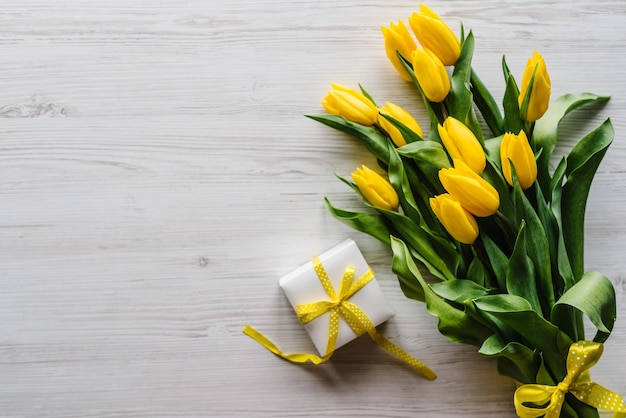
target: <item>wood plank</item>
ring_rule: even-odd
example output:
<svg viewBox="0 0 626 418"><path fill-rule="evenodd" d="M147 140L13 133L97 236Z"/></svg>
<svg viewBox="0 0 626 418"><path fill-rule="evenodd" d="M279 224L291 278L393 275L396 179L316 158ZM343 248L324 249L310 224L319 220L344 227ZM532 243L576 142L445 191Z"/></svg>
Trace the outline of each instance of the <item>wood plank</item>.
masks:
<svg viewBox="0 0 626 418"><path fill-rule="evenodd" d="M408 16L418 5L405 2L309 0L165 1L6 1L0 13L0 374L0 416L15 417L142 417L199 416L234 417L354 416L367 417L512 417L514 382L497 374L495 361L477 355L474 348L453 344L436 332L436 322L419 303L404 298L390 269L390 250L336 222L324 209L324 195L341 207L359 208L359 201L332 173L347 175L360 163L376 164L354 140L315 123L301 115L323 112L319 103L332 81L354 86L361 82L379 101L392 101L411 110L424 127L428 121L415 90L400 79L385 58L379 26ZM608 104L572 114L562 125L564 139L556 151L564 152L583 134L610 115L618 133L591 189L586 228L586 268L604 272L616 285L619 321L592 376L603 385L626 395L622 348L626 342L626 275L625 172L626 87L621 69L626 68L626 4L619 1L487 1L428 3L455 28L460 19L476 35L475 69L498 97L503 91L500 63L503 53L517 75L534 48L547 58L555 95L584 90L614 96ZM436 370L439 380L427 382L365 338L346 346L323 366L294 366L274 357L240 332L249 322L289 351L313 349L276 284L281 275L349 236L357 240L397 313L380 331Z"/></svg>

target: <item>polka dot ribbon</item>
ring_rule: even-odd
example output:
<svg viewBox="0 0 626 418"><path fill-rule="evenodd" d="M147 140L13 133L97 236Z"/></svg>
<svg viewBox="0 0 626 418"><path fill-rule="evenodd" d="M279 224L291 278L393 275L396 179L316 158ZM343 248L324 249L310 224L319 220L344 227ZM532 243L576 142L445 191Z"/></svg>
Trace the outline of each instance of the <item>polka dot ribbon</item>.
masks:
<svg viewBox="0 0 626 418"><path fill-rule="evenodd" d="M605 388L591 381L589 369L597 363L603 351L603 344L587 341L580 341L571 345L566 362L567 368L567 374L563 380L555 386L551 386L535 384L528 384L520 386L516 391L514 397L514 402L517 414L522 418L533 418L543 416L547 418L558 418L564 401L565 394L569 392L581 401L593 407L614 412L616 417L626 415L626 405L620 395ZM527 406L530 404L537 406L535 407Z"/></svg>
<svg viewBox="0 0 626 418"><path fill-rule="evenodd" d="M377 343L392 354L408 364L429 380L435 380L436 374L422 362L415 358L387 339L376 332L375 326L359 306L350 302L349 298L355 294L374 278L374 273L371 268L356 280L354 280L356 271L353 267L347 267L344 272L338 294L336 291L320 259L317 257L313 259L313 267L330 300L298 305L296 311L299 321L304 325L329 312L330 321L329 334L325 355L321 357L314 354L285 354L272 342L249 325L244 328L243 332L258 342L271 352L283 358L293 362L302 363L309 361L315 364L319 364L329 360L335 350L339 329L340 319L342 316L357 336L367 333Z"/></svg>

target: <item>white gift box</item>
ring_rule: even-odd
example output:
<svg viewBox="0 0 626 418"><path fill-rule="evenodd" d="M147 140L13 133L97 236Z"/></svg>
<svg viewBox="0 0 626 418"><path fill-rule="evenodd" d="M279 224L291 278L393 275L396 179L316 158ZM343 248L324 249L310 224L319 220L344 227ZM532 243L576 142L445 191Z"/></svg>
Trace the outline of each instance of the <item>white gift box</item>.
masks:
<svg viewBox="0 0 626 418"><path fill-rule="evenodd" d="M279 284L283 290L294 309L298 305L330 300L314 270L312 261L310 261L280 279ZM342 278L347 267L352 267L356 269L354 281L368 271L369 267L362 254L353 240L348 239L320 255L319 258L335 288L338 293ZM352 303L358 305L372 322L375 327L394 316L394 312L385 297L377 281L375 277L360 290L348 299ZM320 355L325 355L329 334L329 313L325 313L304 326ZM341 317L336 346L336 350L357 337L343 317Z"/></svg>

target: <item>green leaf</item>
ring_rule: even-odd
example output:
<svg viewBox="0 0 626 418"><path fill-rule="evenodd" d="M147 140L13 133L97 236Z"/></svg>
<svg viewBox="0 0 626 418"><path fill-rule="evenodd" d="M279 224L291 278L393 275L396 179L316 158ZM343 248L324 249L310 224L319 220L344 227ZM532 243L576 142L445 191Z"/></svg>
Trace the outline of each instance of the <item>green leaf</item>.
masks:
<svg viewBox="0 0 626 418"><path fill-rule="evenodd" d="M537 69L537 65L536 65L530 78L524 94L520 108L520 114L522 119L525 121L528 113L528 108L535 78L535 76Z"/></svg>
<svg viewBox="0 0 626 418"><path fill-rule="evenodd" d="M335 115L325 115L304 115L325 125L353 136L362 142L374 156L385 163L389 162L389 142L388 138L375 128L351 122L341 116Z"/></svg>
<svg viewBox="0 0 626 418"><path fill-rule="evenodd" d="M405 214L411 218L419 224L422 224L422 216L415 200L400 157L394 149L391 149L389 153L390 157L388 171L389 180L396 191Z"/></svg>
<svg viewBox="0 0 626 418"><path fill-rule="evenodd" d="M432 196L445 192L442 186L438 175L440 168L434 165L433 162L439 165L447 161L447 155L443 150L440 143L429 140L425 141L415 142L395 149L402 157L412 189L418 191L420 197L428 208L430 208L429 200ZM420 149L421 159L404 156L400 150L408 145L414 146L412 144L428 144L426 145L416 145L414 149ZM445 156L446 160L442 159L437 148L441 150ZM422 159L430 160L428 162L422 160ZM428 224L432 227L432 222Z"/></svg>
<svg viewBox="0 0 626 418"><path fill-rule="evenodd" d="M548 205L540 188L541 187L535 186L535 198L537 205L537 213L544 230L548 244L549 249L550 267L552 278L553 295L560 295L574 283L573 279L573 275L565 249L559 223L553 211Z"/></svg>
<svg viewBox="0 0 626 418"><path fill-rule="evenodd" d="M389 121L392 125L398 129L403 137L403 138L407 144L418 141L419 142L423 141L423 138L411 129L398 120L389 115L383 113L379 113L382 117Z"/></svg>
<svg viewBox="0 0 626 418"><path fill-rule="evenodd" d="M518 99L520 93L516 82L507 64L504 56L503 55L502 63L505 82L505 91L503 99L504 119L504 132L509 132L517 134L522 130L524 125L520 115L520 111Z"/></svg>
<svg viewBox="0 0 626 418"><path fill-rule="evenodd" d="M575 282L574 276L567 252L563 235L562 211L561 207L563 182L567 166L567 162L564 156L559 163L554 173L550 186L548 195L551 200L551 210L554 216L558 230L557 259L557 263L559 274L563 281L563 291L569 289Z"/></svg>
<svg viewBox="0 0 626 418"><path fill-rule="evenodd" d="M404 242L392 236L391 241L391 247L393 252L392 269L395 274L402 280L415 282L419 284L422 288L428 312L437 317L439 320L438 328L441 333L452 341L462 343L480 346L486 338L492 334L489 329L463 311L453 307L437 296L423 278L414 262L408 249Z"/></svg>
<svg viewBox="0 0 626 418"><path fill-rule="evenodd" d="M533 263L535 271L535 279L541 292L540 301L547 303L547 310L551 309L555 301L553 282L551 271L550 256L550 250L546 232L542 223L534 208L522 190L516 178L514 187L515 203L516 207L521 213L526 225L526 251Z"/></svg>
<svg viewBox="0 0 626 418"><path fill-rule="evenodd" d="M478 108L486 123L493 135L497 137L504 133L504 121L502 115L494 98L473 69L472 68L470 78L471 90L474 102Z"/></svg>
<svg viewBox="0 0 626 418"><path fill-rule="evenodd" d="M527 255L526 230L526 222L522 221L513 252L509 260L509 267L506 274L506 287L509 294L518 296L524 298L530 305L533 310L541 315L541 306L538 298L535 274L535 267L531 258Z"/></svg>
<svg viewBox="0 0 626 418"><path fill-rule="evenodd" d="M325 204L332 216L348 226L358 231L370 235L379 240L388 246L390 245L390 232L385 221L385 218L381 215L356 212L344 210L334 207L326 197L325 200Z"/></svg>
<svg viewBox="0 0 626 418"><path fill-rule="evenodd" d="M562 233L559 233L557 251L557 263L559 275L563 281L563 292L570 288L575 284L575 281L571 265L570 264Z"/></svg>
<svg viewBox="0 0 626 418"><path fill-rule="evenodd" d="M582 139L572 150L567 157L566 182L563 188L561 206L568 209L562 212L562 224L564 241L574 276L576 280L580 278L584 271L584 221L587 198L594 175L614 136L614 131L611 122L607 119L603 124Z"/></svg>
<svg viewBox="0 0 626 418"><path fill-rule="evenodd" d="M480 354L489 357L499 357L498 364L498 370L501 375L509 376L521 383L535 383L536 376L541 364L541 358L537 352L517 342L505 342L499 335L494 334L484 342L479 351Z"/></svg>
<svg viewBox="0 0 626 418"><path fill-rule="evenodd" d="M454 273L459 263L459 255L451 242L446 240L438 240L426 231L421 228L411 219L397 212L390 211L379 209L393 226L399 236L411 247L413 256L417 258L434 276L443 280L451 280L455 278Z"/></svg>
<svg viewBox="0 0 626 418"><path fill-rule="evenodd" d="M468 301L487 295L490 292L486 288L468 280L453 279L447 281L430 284L431 289L440 297L456 303L463 304Z"/></svg>
<svg viewBox="0 0 626 418"><path fill-rule="evenodd" d="M476 254L472 260L470 264L467 272L467 276L466 280L471 281L481 286L487 286L488 283L490 283L490 278L488 272L480 258Z"/></svg>
<svg viewBox="0 0 626 418"><path fill-rule="evenodd" d="M330 204L329 200L325 197L325 202L328 209L335 218L354 229L371 235L387 245L390 245L389 236L395 234L401 236L409 242L416 258L420 260L433 275L444 280L452 279L461 259L452 241L442 238L424 225L418 226L417 222L422 219L419 213L412 209L419 219L416 221L403 214L374 207L364 198L364 204L370 208L380 213L379 215L344 210L336 208ZM390 171L390 179L401 182L398 178L402 176L401 170L396 167ZM340 180L349 186L358 194L363 197L357 186L349 180L337 175ZM399 158L394 151L395 159ZM407 207L411 206L407 202Z"/></svg>
<svg viewBox="0 0 626 418"><path fill-rule="evenodd" d="M500 157L500 146L503 135L495 137L486 139L484 145L485 151L488 158L500 169L501 164Z"/></svg>
<svg viewBox="0 0 626 418"><path fill-rule="evenodd" d="M537 162L538 168L538 179L544 191L550 180L549 173L550 158L556 146L558 135L558 131L560 123L567 114L581 106L588 104L607 101L611 97L607 96L601 96L589 93L582 93L578 94L566 94L551 102L546 112L535 124L532 137L531 139L535 150L543 150Z"/></svg>
<svg viewBox="0 0 626 418"><path fill-rule="evenodd" d="M565 157L562 157L554 172L553 176L550 183L548 196L546 196L546 200L551 202L554 214L560 226L561 223L561 213L560 208L563 182L564 180L567 167L567 161ZM558 210L554 210L554 208L558 208Z"/></svg>
<svg viewBox="0 0 626 418"><path fill-rule="evenodd" d="M451 88L446 100L448 104L449 115L464 123L467 127L471 129L482 144L483 137L481 128L477 121L473 112L473 95L470 87L471 67L471 63L474 47L474 40L473 33L470 31L461 46L461 51L458 59L455 65L451 79Z"/></svg>
<svg viewBox="0 0 626 418"><path fill-rule="evenodd" d="M572 308L581 312L587 316L597 329L594 341L603 343L609 336L613 328L616 317L616 307L615 292L612 284L608 278L597 272L586 272L582 277L579 282L569 289L558 301L553 307L551 315L551 321L556 325L563 330L572 330L570 310ZM574 336L578 339L584 338L584 336Z"/></svg>
<svg viewBox="0 0 626 418"><path fill-rule="evenodd" d="M498 288L503 292L506 291L506 278L509 262L507 257L503 251L499 248L489 236L485 235L481 235L482 241L484 246L492 268L498 284Z"/></svg>
<svg viewBox="0 0 626 418"><path fill-rule="evenodd" d="M596 155L606 150L613 140L614 130L611 122L608 118L596 129L585 137L572 149L567 157L567 164L566 175L569 181L573 173L582 170L586 172L598 166L588 164Z"/></svg>
<svg viewBox="0 0 626 418"><path fill-rule="evenodd" d="M409 143L397 149L397 152L401 155L411 158L415 160L427 163L438 169L446 168L450 168L451 166L448 156L443 147L440 143L432 141L419 141L415 142Z"/></svg>
<svg viewBox="0 0 626 418"><path fill-rule="evenodd" d="M354 191L362 197L364 197L363 196L360 190L357 185L348 179L336 173L335 172L335 176L341 181L345 184L352 188L353 190Z"/></svg>
<svg viewBox="0 0 626 418"><path fill-rule="evenodd" d="M461 51L458 59L454 67L453 73L451 77L450 92L447 98L448 103L449 115L465 123L470 109L473 104L473 99L470 86L471 63L474 47L474 38L471 30L461 46Z"/></svg>
<svg viewBox="0 0 626 418"><path fill-rule="evenodd" d="M417 281L405 276L397 275L399 284L404 296L410 299L416 300L420 302L425 302L425 298L424 291L421 285Z"/></svg>
<svg viewBox="0 0 626 418"><path fill-rule="evenodd" d="M550 373L547 368L545 364L542 359L540 366L538 372L537 370L536 382L540 382L542 384L547 384L552 385L558 382L555 379Z"/></svg>
<svg viewBox="0 0 626 418"><path fill-rule="evenodd" d="M566 373L564 358L566 358L568 348L572 341L554 325L543 318L533 310L529 302L521 297L508 294L502 295L490 295L477 299L473 302L477 309L487 316L493 316L517 332L523 339L522 343L530 348L541 351L545 362L553 375L561 381Z"/></svg>
<svg viewBox="0 0 626 418"><path fill-rule="evenodd" d="M427 188L426 183L430 180L422 175L422 180L420 180L420 175L409 161L401 158L395 149L390 144L388 173L390 182L398 193L401 203L406 215L410 217L423 229L430 235L434 237L439 237L443 235L443 228L435 218L430 207L429 200L431 194ZM418 193L417 200L414 195L414 191Z"/></svg>
<svg viewBox="0 0 626 418"><path fill-rule="evenodd" d="M374 104L374 106L378 107L374 99L365 89L361 84L358 84L359 87L363 95Z"/></svg>

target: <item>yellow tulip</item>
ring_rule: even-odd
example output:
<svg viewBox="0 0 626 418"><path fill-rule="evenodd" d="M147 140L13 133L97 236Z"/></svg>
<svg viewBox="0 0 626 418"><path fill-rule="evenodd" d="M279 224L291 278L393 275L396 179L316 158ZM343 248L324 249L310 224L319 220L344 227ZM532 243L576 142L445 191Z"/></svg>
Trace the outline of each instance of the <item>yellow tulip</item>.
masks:
<svg viewBox="0 0 626 418"><path fill-rule="evenodd" d="M504 175L508 183L513 186L511 163L512 161L516 175L520 185L525 190L532 186L537 176L537 166L534 154L525 133L522 129L518 135L511 133L505 133L502 139L500 147L500 153L502 169Z"/></svg>
<svg viewBox="0 0 626 418"><path fill-rule="evenodd" d="M406 110L399 106L389 102L385 102L386 106L379 109L381 114L388 115L402 123L414 132L421 137L423 137L423 133L418 123ZM382 116L379 116L378 123L389 135L396 146L400 147L406 144L406 142L399 129L394 126L386 119Z"/></svg>
<svg viewBox="0 0 626 418"><path fill-rule="evenodd" d="M347 120L369 126L375 124L378 118L378 109L368 98L356 90L334 83L321 104L329 113L342 116Z"/></svg>
<svg viewBox="0 0 626 418"><path fill-rule="evenodd" d="M440 60L446 66L455 64L460 54L460 43L458 38L444 21L438 15L425 5L420 4L420 13L414 12L409 18L409 23L418 40L423 47L432 51Z"/></svg>
<svg viewBox="0 0 626 418"><path fill-rule="evenodd" d="M497 212L500 202L498 193L495 188L482 178L470 168L462 161L462 160L454 159L454 168L441 169L439 172L439 178L445 190L463 206L466 210L475 216L482 217L486 217L492 215Z"/></svg>
<svg viewBox="0 0 626 418"><path fill-rule="evenodd" d="M442 102L450 91L450 82L449 77L443 64L434 53L427 49L422 49L418 47L414 51L412 57L413 70L416 77L422 90L430 102Z"/></svg>
<svg viewBox="0 0 626 418"><path fill-rule="evenodd" d="M479 233L478 225L476 219L455 199L450 195L446 193L430 199L430 204L433 211L439 220L445 228L454 238L462 243L471 244L475 241Z"/></svg>
<svg viewBox="0 0 626 418"><path fill-rule="evenodd" d="M525 115L522 115L526 121L533 122L541 118L548 108L551 91L551 83L544 59L537 51L534 51L532 56L528 61L522 77L522 82L520 94L518 98L518 103L521 109L523 101L529 86L531 78L534 76L532 87L529 98Z"/></svg>
<svg viewBox="0 0 626 418"><path fill-rule="evenodd" d="M395 211L399 205L399 199L396 192L388 181L374 171L363 165L362 168L357 168L352 174L352 178L367 201L374 206L383 209Z"/></svg>
<svg viewBox="0 0 626 418"><path fill-rule="evenodd" d="M397 54L400 53L400 55L410 62L413 50L417 47L416 44L408 30L402 21L399 19L397 25L391 22L389 27L381 27L385 43L385 48L387 56L398 72L406 81L412 81L412 77L407 72Z"/></svg>
<svg viewBox="0 0 626 418"><path fill-rule="evenodd" d="M452 117L447 117L443 124L438 126L439 135L444 145L450 156L454 159L460 159L478 174L482 173L486 165L486 157L482 146L474 134L468 127L458 120Z"/></svg>

